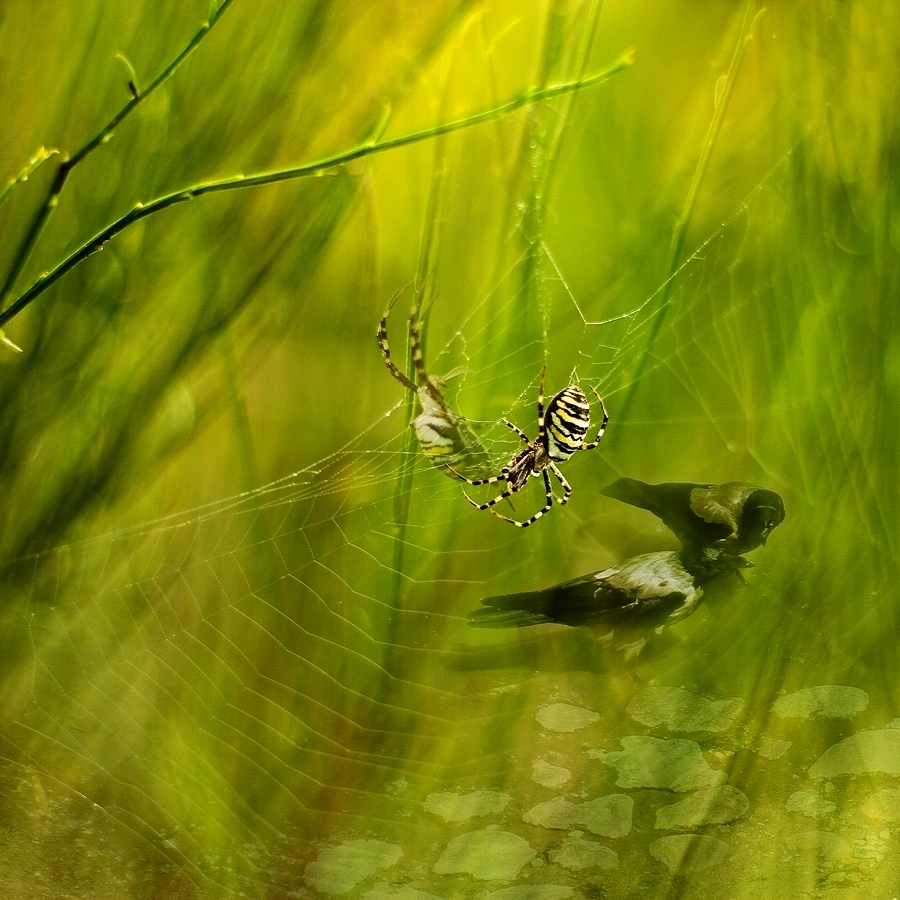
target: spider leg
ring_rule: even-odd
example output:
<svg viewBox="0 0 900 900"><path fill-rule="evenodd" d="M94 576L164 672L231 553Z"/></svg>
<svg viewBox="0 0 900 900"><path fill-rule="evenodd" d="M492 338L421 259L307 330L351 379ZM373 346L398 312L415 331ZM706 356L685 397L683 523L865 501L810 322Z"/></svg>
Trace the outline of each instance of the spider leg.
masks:
<svg viewBox="0 0 900 900"><path fill-rule="evenodd" d="M609 419L608 414L602 399L596 389L592 385L591 389L597 398L602 414L602 421L595 440L589 443L583 443L580 450L591 450L597 447L604 435Z"/></svg>
<svg viewBox="0 0 900 900"><path fill-rule="evenodd" d="M491 484L507 480L507 473L504 471L497 475L483 479L473 480L463 475L447 463L445 467L450 473L460 480L472 486L478 486L487 484ZM492 502L498 502L510 494L506 494ZM466 495L470 502L477 506L470 498Z"/></svg>
<svg viewBox="0 0 900 900"><path fill-rule="evenodd" d="M489 510L495 505L509 498L515 491L508 487L505 491L496 497L484 503L479 503L472 499L467 493L463 492L468 502L476 508L482 511Z"/></svg>
<svg viewBox="0 0 900 900"><path fill-rule="evenodd" d="M544 384L546 372L546 364L542 370L539 382L538 401L538 436L535 444L541 446L545 446L545 431L544 408Z"/></svg>
<svg viewBox="0 0 900 900"><path fill-rule="evenodd" d="M505 521L522 528L528 527L533 524L551 510L553 503L553 495L549 477L545 469L542 473L545 482L546 496L546 502L544 507L538 511L527 520L523 521L518 521L502 515L498 513L488 505L487 509L495 516Z"/></svg>
<svg viewBox="0 0 900 900"><path fill-rule="evenodd" d="M422 346L422 327L423 321L420 316L421 300L417 294L412 308L408 324L409 330L410 352L417 379L436 406L445 412L450 413L448 408L441 392L439 384L428 374L425 364Z"/></svg>
<svg viewBox="0 0 900 900"><path fill-rule="evenodd" d="M522 440L529 444L531 443L528 437L520 428L509 421L503 418L503 423L509 428L515 432Z"/></svg>
<svg viewBox="0 0 900 900"><path fill-rule="evenodd" d="M409 321L409 335L412 361L419 381L428 386L432 392L440 394L437 386L426 370L421 340L422 320L419 316L419 307L417 302L412 311Z"/></svg>
<svg viewBox="0 0 900 900"><path fill-rule="evenodd" d="M398 291L391 299L383 314L379 327L376 334L376 339L382 354L385 364L392 376L408 389L414 392L418 391L417 386L396 366L391 357L387 332L387 318L400 295L403 291Z"/></svg>
<svg viewBox="0 0 900 900"><path fill-rule="evenodd" d="M525 521L520 521L510 518L499 513L491 506L487 506L475 504L471 499L467 497L472 505L479 509L485 509L497 518L521 528L528 527L544 515L552 508L552 504L548 504L529 519Z"/></svg>
<svg viewBox="0 0 900 900"><path fill-rule="evenodd" d="M550 464L549 468L560 483L564 490L564 497L558 501L560 505L565 505L568 501L572 492L572 488L555 464ZM547 484L548 493L550 490L550 486L549 477L546 468L543 473Z"/></svg>

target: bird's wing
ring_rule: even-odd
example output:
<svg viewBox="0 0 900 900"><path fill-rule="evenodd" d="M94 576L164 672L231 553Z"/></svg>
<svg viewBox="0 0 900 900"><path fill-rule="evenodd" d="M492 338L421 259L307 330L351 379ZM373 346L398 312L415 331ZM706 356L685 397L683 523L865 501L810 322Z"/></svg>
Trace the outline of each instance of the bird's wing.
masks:
<svg viewBox="0 0 900 900"><path fill-rule="evenodd" d="M538 591L488 597L483 600L483 608L469 614L469 623L474 626L495 628L516 627L552 622L575 626L605 621L610 613L628 606L634 602L634 598L626 592L605 584L601 578L605 574L616 570L611 570L584 576Z"/></svg>
<svg viewBox="0 0 900 900"><path fill-rule="evenodd" d="M646 554L628 560L622 564L539 591L490 597L483 600L483 608L468 615L470 624L477 627L506 628L553 622L569 625L655 626L684 616L693 610L702 595L693 578L684 568L677 553L669 551Z"/></svg>
<svg viewBox="0 0 900 900"><path fill-rule="evenodd" d="M610 589L626 592L637 601L645 601L669 596L673 593L687 594L694 589L694 578L684 569L678 554L672 551L666 551L639 555L628 560L597 575Z"/></svg>
<svg viewBox="0 0 900 900"><path fill-rule="evenodd" d="M503 598L487 598L484 602L485 606L468 614L469 625L473 627L486 628L502 628L521 627L552 622L555 621L545 614L512 608L508 609L486 604L492 600L507 599Z"/></svg>
<svg viewBox="0 0 900 900"><path fill-rule="evenodd" d="M605 581L609 588L631 597L631 604L621 609L620 622L630 624L663 624L685 617L693 611L702 596L702 589L697 585L693 576L686 571L677 553L669 551L644 554L628 560L606 576Z"/></svg>
<svg viewBox="0 0 900 900"><path fill-rule="evenodd" d="M642 599L668 594L673 589L685 591L693 584L693 579L684 568L677 552L673 551L647 553L633 557L618 565L609 568L596 576L615 588L633 591L637 597Z"/></svg>
<svg viewBox="0 0 900 900"><path fill-rule="evenodd" d="M602 494L651 512L663 521L683 544L696 543L711 543L726 537L734 530L720 519L707 519L694 509L693 496L697 491L708 491L716 486L687 483L672 483L648 484L633 478L622 478L600 490Z"/></svg>
<svg viewBox="0 0 900 900"><path fill-rule="evenodd" d="M740 519L746 500L755 492L762 489L757 485L743 482L728 482L717 485L695 486L690 493L690 506L693 512L707 523L725 525L731 534L739 533Z"/></svg>
<svg viewBox="0 0 900 900"><path fill-rule="evenodd" d="M589 605L592 621L607 624L650 624L650 620L665 621L675 611L687 604L692 606L700 596L692 577L684 569L676 552L656 552L635 557L592 576L594 580L593 596Z"/></svg>

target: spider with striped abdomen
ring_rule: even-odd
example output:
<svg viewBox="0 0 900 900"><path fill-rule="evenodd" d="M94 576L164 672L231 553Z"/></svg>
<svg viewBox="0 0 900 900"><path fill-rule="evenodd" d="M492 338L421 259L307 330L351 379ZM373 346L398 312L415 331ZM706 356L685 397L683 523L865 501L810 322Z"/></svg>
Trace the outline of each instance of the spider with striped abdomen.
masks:
<svg viewBox="0 0 900 900"><path fill-rule="evenodd" d="M452 471L459 477L452 464L477 474L489 471L490 457L481 443L463 419L452 411L440 390L445 383L427 373L421 343L420 299L415 300L409 319L409 343L413 366L418 385L399 369L391 358L387 332L387 319L401 292L397 292L392 298L383 314L376 336L387 369L403 386L417 395L422 411L410 423L424 454L434 466Z"/></svg>
<svg viewBox="0 0 900 900"><path fill-rule="evenodd" d="M555 395L544 411L544 392L545 366L540 376L538 399L538 437L533 443L524 432L505 418L503 423L518 435L527 445L497 475L482 479L469 479L448 465L449 470L459 479L473 486L505 482L508 488L497 497L483 504L477 503L465 493L467 500L479 510L487 510L502 520L523 528L531 525L547 513L553 506L554 496L549 475L553 474L563 488L564 496L558 501L561 506L567 502L573 490L558 468L558 464L566 461L578 450L595 450L604 435L609 418L602 399L596 390L591 388L600 405L602 420L596 439L588 443L583 440L590 426L590 407L582 390L573 384ZM520 521L506 517L495 511L493 507L521 490L531 477L543 476L546 494L545 506L527 520Z"/></svg>

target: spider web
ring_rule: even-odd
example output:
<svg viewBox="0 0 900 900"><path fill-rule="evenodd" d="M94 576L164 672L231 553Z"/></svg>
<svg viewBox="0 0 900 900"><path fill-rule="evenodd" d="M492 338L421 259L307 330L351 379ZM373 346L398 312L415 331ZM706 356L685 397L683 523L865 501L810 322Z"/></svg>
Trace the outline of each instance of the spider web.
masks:
<svg viewBox="0 0 900 900"><path fill-rule="evenodd" d="M620 855L613 878L632 890L651 857L661 866L673 851L639 836L615 842L616 830L573 808L578 799L621 792L623 781L604 760L623 737L692 738L706 754L703 763L749 796L753 814L726 841L694 827L714 844L690 852L728 854L716 884L734 886L775 829L799 855L837 859L867 830L852 817L840 835L805 839L784 811L800 776L809 810L833 802L807 773L826 748L866 727L882 737L896 714L896 688L877 677L897 655L882 639L897 623L883 592L895 583L896 511L871 496L871 486L890 480L885 429L855 416L873 374L851 317L817 288L817 264L803 236L787 249L791 266L770 263L781 232L794 233L802 212L783 195L807 147L801 142L706 231L674 273L636 274L647 282L641 293L576 284L551 228L530 256L520 255L458 316L439 298L431 305L426 358L433 375L462 370L447 388L448 403L469 420L499 468L521 447L502 420L504 416L535 437L537 380L546 361L548 398L572 381L597 387L610 409L610 430L597 452L575 455L563 470L575 489L571 501L523 532L470 507L459 484L427 463L407 428L408 397L379 365L373 341L365 349L388 398L350 443L280 481L184 513L67 545L14 564L22 598L6 625L15 679L7 679L0 738L14 830L44 840L44 858L79 859L73 891L128 889L137 896L305 896L304 892L400 898L483 896L478 880L507 883L517 876L488 864L490 835L510 834L552 861L563 858L565 830L584 829ZM710 602L632 673L578 630L546 628L524 634L482 635L466 627L465 615L489 594L546 586L640 552L674 547L673 538L645 515L598 496L600 487L624 473L648 480L757 481L785 495L789 519L760 553L751 585ZM838 791L842 811L859 809L899 770L893 739L880 737L875 761L865 759L874 785ZM575 863L519 872L520 884L578 886L588 877ZM826 685L851 691L813 696L824 719L777 701L779 693ZM683 692L694 713L686 726L669 707L641 714L660 686ZM634 817L655 836L653 814L671 800L637 792ZM445 856L453 840L470 834L482 841L456 867ZM518 518L541 504L539 479L513 498ZM739 711L730 719L697 713L727 699ZM555 820L533 810L566 795ZM392 346L402 347L403 316L391 319ZM848 285L864 284L867 276L846 268Z"/></svg>
<svg viewBox="0 0 900 900"><path fill-rule="evenodd" d="M491 645L464 627L464 616L487 592L547 584L638 550L671 546L671 540L630 511L600 505L596 489L621 472L659 477L760 477L792 496L791 519L817 506L803 486L803 456L794 472L773 461L765 435L785 422L782 411L763 413L753 398L753 375L739 346L760 322L755 293L726 290L731 279L748 278L735 247L749 240L777 179L769 179L675 272L668 317L642 379L667 378L684 390L684 403L667 399L672 411L644 407L630 423L616 417L616 400L629 388L629 361L649 332L658 291L633 310L592 322L547 248L547 293L560 290L564 331L578 335L574 370L583 383L598 385L612 412L610 432L628 450L627 429L698 430L738 461L720 465L714 452L688 471L643 447L639 466L629 452L576 456L565 469L576 490L570 503L523 533L467 506L458 484L430 466L406 435L401 402L340 450L310 468L259 489L157 522L67 546L34 560L25 619L17 632L30 646L21 663L20 691L2 728L4 756L21 768L14 797L40 792L41 802L21 802L23 820L65 815L75 828L110 835L132 879L153 871L202 892L305 883L325 891L334 872L303 868L320 849L309 839L325 838L346 848L376 833L375 860L383 847L402 846L404 879L428 880L432 844L449 836L438 817L421 812L426 797L445 791L508 790L522 805L521 762L508 760L509 749L540 754L541 738L527 726L535 709L559 697L602 708L570 670L588 669L609 698L628 693L628 674L597 661L587 639L554 633L547 641L514 637ZM535 368L512 353L475 369L471 357L456 402L504 378L523 387L500 412L534 433ZM496 421L478 430L500 464L516 445ZM465 320L428 365L445 370L470 325ZM763 574L789 580L797 571L784 554L772 552ZM715 686L747 700L747 678L731 674ZM396 520L397 492L403 473L410 474L405 522ZM669 658L656 673L685 677ZM721 610L721 626L733 639L735 623ZM562 387L570 374L553 365L554 383ZM519 510L536 498L526 491L514 498ZM571 673L561 683L546 673L560 668ZM739 454L728 444L747 431ZM401 542L402 572L392 568ZM724 637L707 652L725 653ZM717 298L724 292L736 298L723 307ZM624 733L609 714L610 734Z"/></svg>

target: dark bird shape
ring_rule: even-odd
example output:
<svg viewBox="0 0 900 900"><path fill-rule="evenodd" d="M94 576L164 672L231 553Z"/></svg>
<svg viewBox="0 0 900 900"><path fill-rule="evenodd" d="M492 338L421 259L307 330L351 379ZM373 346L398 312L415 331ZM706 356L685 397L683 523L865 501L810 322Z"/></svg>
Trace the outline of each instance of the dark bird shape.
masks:
<svg viewBox="0 0 900 900"><path fill-rule="evenodd" d="M598 572L580 577L540 591L494 596L483 600L483 607L469 614L469 624L474 627L491 628L519 627L552 622L574 626L589 625L647 629L659 629L685 618L695 611L703 595L703 584L712 579L731 574L738 574L740 569L754 566L752 562L742 557L729 554L720 548L690 545L679 551L667 551L642 554Z"/></svg>
<svg viewBox="0 0 900 900"><path fill-rule="evenodd" d="M631 478L622 478L600 490L602 494L652 512L666 524L685 546L693 544L718 547L733 555L745 553L765 544L769 535L785 518L784 502L779 494L751 483L731 482L720 484L665 483L649 484Z"/></svg>

